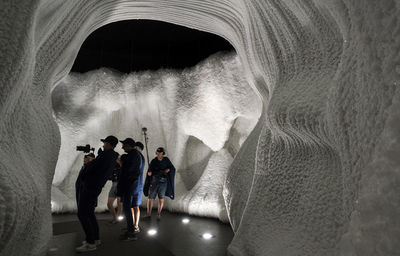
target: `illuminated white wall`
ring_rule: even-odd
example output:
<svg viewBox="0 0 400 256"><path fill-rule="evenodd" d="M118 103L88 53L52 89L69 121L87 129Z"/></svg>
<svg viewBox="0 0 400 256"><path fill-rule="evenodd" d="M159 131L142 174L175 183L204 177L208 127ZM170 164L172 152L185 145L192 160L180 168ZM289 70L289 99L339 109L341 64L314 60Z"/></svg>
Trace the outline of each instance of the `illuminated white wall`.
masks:
<svg viewBox="0 0 400 256"><path fill-rule="evenodd" d="M236 233L227 251L234 255L395 255L399 250L399 183L399 96L400 64L399 47L399 1L353 0L201 0L141 1L111 0L29 1L15 0L0 3L1 20L0 55L0 117L0 189L0 245L1 255L43 255L51 235L50 192L60 144L60 133L52 114L51 89L68 74L80 46L88 35L97 28L113 21L129 19L154 19L173 23L217 34L225 38L234 46L242 64L246 79L262 98L263 110L260 121L244 143L228 171L223 192L229 220Z"/></svg>
<svg viewBox="0 0 400 256"><path fill-rule="evenodd" d="M75 151L75 146L89 144L97 148L103 144L98 140L112 133L121 140L130 137L145 143L141 129L146 126L149 139L149 156L151 161L155 156L155 150L161 146L166 149L169 157L177 169L176 180L176 197L174 201L166 200L165 207L170 210L217 218L228 221L222 190L229 166L243 143L258 121L262 106L261 102L245 79L239 59L235 53L217 53L192 68L181 70L163 70L124 74L104 68L88 72L84 74L72 73L65 77L52 91L52 102L55 116L61 132L61 145L52 188L52 212L76 211L75 194L75 181L82 163L83 153ZM97 210L102 212L106 209L108 193L112 182L108 182L100 196ZM120 143L115 149L120 153L124 153ZM142 206L147 206L144 199Z"/></svg>

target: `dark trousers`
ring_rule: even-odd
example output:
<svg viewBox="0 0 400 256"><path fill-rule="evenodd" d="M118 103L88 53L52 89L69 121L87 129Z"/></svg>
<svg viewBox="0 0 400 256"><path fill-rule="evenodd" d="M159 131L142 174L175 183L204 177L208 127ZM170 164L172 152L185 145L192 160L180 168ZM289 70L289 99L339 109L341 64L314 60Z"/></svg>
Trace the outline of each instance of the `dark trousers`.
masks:
<svg viewBox="0 0 400 256"><path fill-rule="evenodd" d="M134 233L134 222L133 218L132 209L134 207L132 204L133 200L133 196L131 192L127 192L122 196L123 208L124 214L126 219L127 227L127 231L130 233Z"/></svg>
<svg viewBox="0 0 400 256"><path fill-rule="evenodd" d="M76 199L77 207L79 206L79 198L81 187L82 186L81 181L77 180L75 184Z"/></svg>
<svg viewBox="0 0 400 256"><path fill-rule="evenodd" d="M91 244L95 244L95 240L99 240L99 228L95 214L95 208L97 205L97 198L99 194L95 191L89 190L82 186L79 192L78 209L78 217L86 236L86 242Z"/></svg>

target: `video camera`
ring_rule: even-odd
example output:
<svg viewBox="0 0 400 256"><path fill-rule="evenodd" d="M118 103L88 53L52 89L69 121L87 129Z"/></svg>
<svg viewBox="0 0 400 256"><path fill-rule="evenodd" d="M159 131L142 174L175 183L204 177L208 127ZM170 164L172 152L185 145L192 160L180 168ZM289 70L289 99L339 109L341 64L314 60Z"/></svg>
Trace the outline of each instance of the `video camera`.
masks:
<svg viewBox="0 0 400 256"><path fill-rule="evenodd" d="M95 148L91 148L89 144L88 144L84 146L76 146L76 150L79 151L81 151L85 153L90 153L88 152L93 151L94 153Z"/></svg>

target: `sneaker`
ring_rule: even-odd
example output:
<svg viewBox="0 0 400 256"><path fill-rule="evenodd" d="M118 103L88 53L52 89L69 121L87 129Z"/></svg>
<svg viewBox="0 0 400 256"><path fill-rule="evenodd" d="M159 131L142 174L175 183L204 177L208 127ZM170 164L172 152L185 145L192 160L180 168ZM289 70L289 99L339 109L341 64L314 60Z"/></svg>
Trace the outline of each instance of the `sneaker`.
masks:
<svg viewBox="0 0 400 256"><path fill-rule="evenodd" d="M101 240L95 240L95 244L96 246L100 246L102 244ZM82 245L87 243L87 242L85 239L83 242L82 240Z"/></svg>
<svg viewBox="0 0 400 256"><path fill-rule="evenodd" d="M97 249L96 244L92 244L85 242L87 243L82 244L81 246L76 248L76 252L80 253L82 252L93 251Z"/></svg>
<svg viewBox="0 0 400 256"><path fill-rule="evenodd" d="M135 241L137 240L137 236L133 233L134 234L127 232L125 233L120 236L120 240L123 241Z"/></svg>
<svg viewBox="0 0 400 256"><path fill-rule="evenodd" d="M137 233L139 233L141 231L139 226L138 226L134 228L134 232Z"/></svg>

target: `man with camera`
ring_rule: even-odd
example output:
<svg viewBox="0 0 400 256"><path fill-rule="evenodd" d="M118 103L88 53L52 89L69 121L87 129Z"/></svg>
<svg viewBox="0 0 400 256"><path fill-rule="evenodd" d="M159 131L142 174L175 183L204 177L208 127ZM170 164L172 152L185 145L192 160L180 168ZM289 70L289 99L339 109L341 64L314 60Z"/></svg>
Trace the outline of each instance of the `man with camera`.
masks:
<svg viewBox="0 0 400 256"><path fill-rule="evenodd" d="M81 190L82 184L82 176L84 176L84 174L87 168L88 163L95 159L95 155L92 153L91 153L84 155L83 164L83 165L80 170L75 184L76 199L77 205L78 207L79 201L79 195Z"/></svg>
<svg viewBox="0 0 400 256"><path fill-rule="evenodd" d="M101 140L103 143L103 151L99 151L98 155L94 160L87 164L86 169L81 178L82 182L81 191L80 189L78 204L78 217L86 236L85 240L81 246L76 248L76 252L83 252L97 250L96 246L101 244L99 237L99 228L95 214L95 208L97 205L97 199L102 190L102 189L108 178L112 173L115 166L118 155L119 154L113 150L118 143L118 139L113 136L109 136Z"/></svg>
<svg viewBox="0 0 400 256"><path fill-rule="evenodd" d="M123 204L123 210L126 218L127 228L127 232L121 235L120 240L127 241L138 240L134 231L138 232L138 226L133 225L137 223L138 216L134 216L132 214L135 210L141 203L141 193L139 194L137 189L141 182L143 172L144 164L141 155L135 148L136 145L134 140L131 138L126 138L125 140L121 141L122 145L122 149L128 154L121 156L121 168L120 179L118 183L117 191L117 195L121 197ZM139 192L142 192L140 187Z"/></svg>

